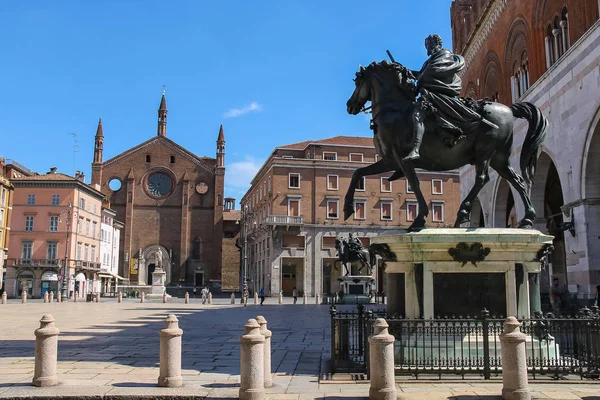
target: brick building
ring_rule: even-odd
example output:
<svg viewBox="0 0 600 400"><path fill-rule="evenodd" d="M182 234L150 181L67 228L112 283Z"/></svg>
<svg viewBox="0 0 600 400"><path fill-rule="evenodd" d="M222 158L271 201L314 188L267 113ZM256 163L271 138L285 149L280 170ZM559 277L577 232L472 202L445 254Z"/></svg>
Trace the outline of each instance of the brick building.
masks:
<svg viewBox="0 0 600 400"><path fill-rule="evenodd" d="M344 196L354 170L374 163L378 158L371 138L339 136L327 139L290 144L275 149L251 182L251 187L241 201L243 213L242 251L245 261L245 274L250 281L250 288L257 290L264 287L266 293L277 293L281 290L288 296L296 286L300 292L310 295L332 293L339 290L336 280L340 273L334 266L336 256L335 237L352 233L358 236L365 246L369 246L369 238L399 228L408 227L418 211L415 197L404 179L389 183L385 175L367 177L360 184L355 197L356 214L344 222L342 209ZM418 171L422 190L431 210L429 226L450 226L458 209L460 188L458 172L432 172ZM383 274L380 268L377 272L377 291L383 288Z"/></svg>
<svg viewBox="0 0 600 400"><path fill-rule="evenodd" d="M553 277L558 277L565 288L581 299L592 297L600 279L600 173L600 96L600 29L598 0L455 0L450 8L454 51L465 56L466 67L462 74L463 95L476 98L489 98L508 105L514 102L531 102L540 107L549 121L548 134L538 158L536 175L530 191L537 214L535 227L556 237L550 266L542 274L542 290L547 293ZM499 227L514 226L514 222L523 216L523 207L516 192L493 171L490 181L480 193L472 215L472 224ZM526 121L516 120L515 125L515 142L511 163L517 165L527 126ZM468 166L460 169L462 198L471 189L475 180L474 167Z"/></svg>
<svg viewBox="0 0 600 400"><path fill-rule="evenodd" d="M161 251L167 284L207 285L217 290L221 287L222 277L223 208L225 142L223 128L219 129L216 148L216 158L195 155L167 137L167 113L166 100L163 93L158 112L158 133L146 141L103 162L104 135L101 120L97 129L92 167L92 184L98 184L109 199L112 209L116 211L118 220L123 221L125 228L121 235L121 247L119 258L122 262L119 274L132 284L147 285L151 283L156 251ZM239 263L231 268L239 270Z"/></svg>
<svg viewBox="0 0 600 400"><path fill-rule="evenodd" d="M6 289L8 296L15 297L24 289L33 297L42 297L46 291L56 291L64 288L63 293L70 295L77 291L80 296L99 290L100 219L104 195L98 190L84 183L84 175L79 173L74 177L57 172L55 167L43 175L37 174L10 179L14 188L6 278Z"/></svg>

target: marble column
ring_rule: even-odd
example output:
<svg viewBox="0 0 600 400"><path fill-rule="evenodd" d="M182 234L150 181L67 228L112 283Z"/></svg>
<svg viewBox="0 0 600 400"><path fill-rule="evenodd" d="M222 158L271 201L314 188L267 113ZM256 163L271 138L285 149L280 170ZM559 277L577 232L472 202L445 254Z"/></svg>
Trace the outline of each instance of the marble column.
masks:
<svg viewBox="0 0 600 400"><path fill-rule="evenodd" d="M509 270L505 273L505 280L506 302L507 316L517 316L518 312L517 303L517 293L515 271L514 266Z"/></svg>
<svg viewBox="0 0 600 400"><path fill-rule="evenodd" d="M517 312L517 317L529 317L529 312L530 308L529 303L529 284L528 275L527 271L523 265L518 264L515 272L518 297Z"/></svg>
<svg viewBox="0 0 600 400"><path fill-rule="evenodd" d="M561 28L562 37L563 51L566 52L570 46L570 42L568 34L567 24L567 20L561 20L559 24Z"/></svg>
<svg viewBox="0 0 600 400"><path fill-rule="evenodd" d="M433 273L430 267L425 263L423 266L423 314L424 318L434 318L434 302L433 279Z"/></svg>
<svg viewBox="0 0 600 400"><path fill-rule="evenodd" d="M545 39L545 43L546 63L546 67L548 70L551 66L553 62L552 58L551 41L551 37L546 35Z"/></svg>
<svg viewBox="0 0 600 400"><path fill-rule="evenodd" d="M554 37L553 44L554 44L555 60L555 61L559 59L561 55L560 50L559 52L560 46L558 36L560 34L560 30L558 29L553 29L552 33Z"/></svg>
<svg viewBox="0 0 600 400"><path fill-rule="evenodd" d="M533 316L536 311L541 311L540 281L540 273L538 272L536 273L528 273L529 289L529 297L530 311L530 315Z"/></svg>

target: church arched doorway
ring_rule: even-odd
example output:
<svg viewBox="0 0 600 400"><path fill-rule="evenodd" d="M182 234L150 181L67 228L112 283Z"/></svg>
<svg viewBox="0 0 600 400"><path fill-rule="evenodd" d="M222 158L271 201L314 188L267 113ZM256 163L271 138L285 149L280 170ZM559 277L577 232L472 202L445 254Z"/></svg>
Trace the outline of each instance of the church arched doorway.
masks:
<svg viewBox="0 0 600 400"><path fill-rule="evenodd" d="M600 273L598 270L600 263L600 223L600 108L596 115L593 131L584 160L582 175L583 196L582 194L587 234L587 253L589 273L589 295L593 297L596 285L600 284Z"/></svg>

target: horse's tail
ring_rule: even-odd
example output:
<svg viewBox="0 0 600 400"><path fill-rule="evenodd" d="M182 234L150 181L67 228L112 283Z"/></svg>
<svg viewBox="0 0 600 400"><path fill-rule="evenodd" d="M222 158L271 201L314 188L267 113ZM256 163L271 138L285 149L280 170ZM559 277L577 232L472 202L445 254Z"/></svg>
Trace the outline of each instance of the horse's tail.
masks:
<svg viewBox="0 0 600 400"><path fill-rule="evenodd" d="M520 167L523 177L528 185L532 183L537 163L537 154L540 146L547 134L547 126L548 122L542 113L540 108L529 102L514 103L510 108L514 117L527 120L529 124L528 130L522 148L520 158Z"/></svg>

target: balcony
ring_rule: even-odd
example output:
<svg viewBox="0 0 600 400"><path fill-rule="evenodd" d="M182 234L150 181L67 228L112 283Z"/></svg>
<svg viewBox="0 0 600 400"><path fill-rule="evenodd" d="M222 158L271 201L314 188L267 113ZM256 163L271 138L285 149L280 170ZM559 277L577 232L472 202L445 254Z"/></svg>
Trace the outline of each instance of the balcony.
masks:
<svg viewBox="0 0 600 400"><path fill-rule="evenodd" d="M290 216L274 215L270 215L265 218L265 224L273 226L303 226L303 216Z"/></svg>
<svg viewBox="0 0 600 400"><path fill-rule="evenodd" d="M58 267L62 265L61 260L57 259L7 259L7 266L20 267Z"/></svg>

